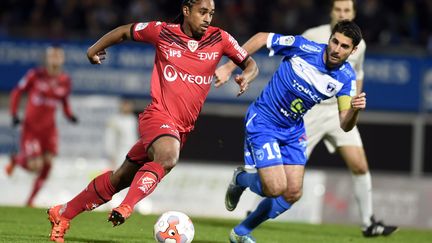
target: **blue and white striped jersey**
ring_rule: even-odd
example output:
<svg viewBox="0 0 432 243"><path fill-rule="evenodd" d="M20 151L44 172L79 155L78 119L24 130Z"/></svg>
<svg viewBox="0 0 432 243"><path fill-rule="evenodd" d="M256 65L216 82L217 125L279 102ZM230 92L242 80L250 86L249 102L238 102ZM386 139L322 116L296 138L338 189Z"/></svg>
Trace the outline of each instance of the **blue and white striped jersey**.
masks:
<svg viewBox="0 0 432 243"><path fill-rule="evenodd" d="M260 95L252 105L254 109L260 113L267 120L279 127L290 127L300 123L304 114L317 103L334 96L338 97L343 95L354 96L356 93L356 78L354 70L347 61L338 67L330 69L325 66L324 59L324 53L327 45L323 44L319 44L308 40L301 36L285 36L278 34L271 33L267 40L267 47L270 51L269 56L278 55L284 56L278 68Z"/></svg>

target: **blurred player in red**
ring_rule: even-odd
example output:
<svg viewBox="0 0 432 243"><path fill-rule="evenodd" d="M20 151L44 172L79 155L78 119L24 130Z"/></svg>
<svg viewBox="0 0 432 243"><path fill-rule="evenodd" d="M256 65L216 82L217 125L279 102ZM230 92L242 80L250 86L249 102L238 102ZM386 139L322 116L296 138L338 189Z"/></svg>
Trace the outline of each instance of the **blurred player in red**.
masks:
<svg viewBox="0 0 432 243"><path fill-rule="evenodd" d="M18 109L21 96L24 92L28 94L25 115L23 120L20 147L20 151L16 154L11 155L11 161L5 168L7 175L11 176L17 164L28 171L38 173L26 205L32 207L34 199L46 180L51 169L53 157L57 154L58 138L55 117L56 108L58 103L62 104L64 113L70 122L76 123L77 121L71 110L68 99L71 89L71 84L70 77L62 71L65 58L64 50L58 46L51 46L46 49L45 58L45 66L29 70L25 76L20 80L18 85L11 93L10 113L12 117L12 125L15 127L21 122L18 116Z"/></svg>
<svg viewBox="0 0 432 243"><path fill-rule="evenodd" d="M64 235L69 226L70 220L85 210L89 211L111 200L113 195L123 189L129 187L128 193L122 203L111 211L108 219L115 226L122 224L131 214L135 205L142 199L154 191L159 182L176 164L179 158L180 151L188 135L192 130L213 82L213 76L217 65L224 54L242 69L243 73L235 78L240 87L239 95L243 93L248 87L249 82L256 77L258 70L255 62L243 48L239 46L236 40L226 32L218 28L210 26L215 10L214 0L183 0L181 7L181 13L174 23L169 23L156 21L144 23L137 23L120 26L105 35L87 50L87 56L92 64L100 64L105 55L105 49L113 45L129 40L148 43L154 46L156 51L153 71L151 79L151 90L152 102L139 117L139 129L141 137L128 153L124 162L117 170L107 172L95 178L83 191L70 201L62 205L54 206L47 211L52 225L51 241L64 242Z"/></svg>

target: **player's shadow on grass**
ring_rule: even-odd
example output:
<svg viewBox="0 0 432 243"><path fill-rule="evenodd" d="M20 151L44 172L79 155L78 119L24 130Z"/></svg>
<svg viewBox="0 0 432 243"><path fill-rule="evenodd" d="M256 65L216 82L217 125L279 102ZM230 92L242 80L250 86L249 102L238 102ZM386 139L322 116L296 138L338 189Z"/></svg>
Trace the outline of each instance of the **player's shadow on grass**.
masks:
<svg viewBox="0 0 432 243"><path fill-rule="evenodd" d="M200 219L199 222L200 225L205 225L215 227L221 227L226 228L230 230L237 224L233 222L220 221L216 221L213 219Z"/></svg>
<svg viewBox="0 0 432 243"><path fill-rule="evenodd" d="M314 235L319 235L320 230L319 232L320 225L292 225L288 226L281 224L264 224L261 229L280 232L289 231L295 232L298 234L311 235L316 234ZM337 232L330 232L326 231L326 236L341 237L353 237L355 238L360 237L361 239L362 235L357 233L344 230Z"/></svg>
<svg viewBox="0 0 432 243"><path fill-rule="evenodd" d="M106 240L95 240L88 238L71 237L67 237L65 241L67 242L70 241L80 242L91 243L119 243L122 241Z"/></svg>
<svg viewBox="0 0 432 243"><path fill-rule="evenodd" d="M225 240L216 241L202 240L193 240L193 243L221 243L221 242L225 243L227 241Z"/></svg>

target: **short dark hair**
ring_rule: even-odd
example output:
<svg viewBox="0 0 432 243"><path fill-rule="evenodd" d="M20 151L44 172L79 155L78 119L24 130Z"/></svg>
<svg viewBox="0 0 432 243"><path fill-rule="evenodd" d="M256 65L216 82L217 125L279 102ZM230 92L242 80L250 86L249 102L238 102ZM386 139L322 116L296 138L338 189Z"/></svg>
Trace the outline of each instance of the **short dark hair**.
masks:
<svg viewBox="0 0 432 243"><path fill-rule="evenodd" d="M173 23L180 24L182 24L184 20L184 18L182 10L184 6L186 6L190 9L191 9L193 5L202 0L182 0L181 9L180 7L181 11L179 14L173 21Z"/></svg>
<svg viewBox="0 0 432 243"><path fill-rule="evenodd" d="M341 33L348 37L352 39L353 45L356 46L359 44L362 39L362 34L360 29L359 26L352 21L346 20L342 20L335 25L332 30L332 34L333 36L336 32Z"/></svg>

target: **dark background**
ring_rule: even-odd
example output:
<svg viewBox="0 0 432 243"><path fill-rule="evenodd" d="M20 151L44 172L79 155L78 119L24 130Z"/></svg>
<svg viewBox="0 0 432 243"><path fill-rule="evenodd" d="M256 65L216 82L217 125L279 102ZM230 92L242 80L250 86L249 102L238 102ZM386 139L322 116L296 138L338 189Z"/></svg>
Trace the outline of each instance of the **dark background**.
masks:
<svg viewBox="0 0 432 243"><path fill-rule="evenodd" d="M189 136L181 155L181 159L204 160L215 163L238 164L243 164L243 118L209 115L204 115L199 118L195 129ZM413 129L411 125L371 124L359 123L359 128L368 159L369 164L371 171L394 172L405 174L410 173L411 165L411 142ZM313 152L307 164L308 168L321 168L342 169L346 168L345 164L338 154L329 154L324 144L320 142ZM426 139L425 148L432 148L432 126L427 126ZM432 161L432 151L429 149L425 149L425 161ZM431 163L425 163L424 168L424 172L432 173L432 167Z"/></svg>

